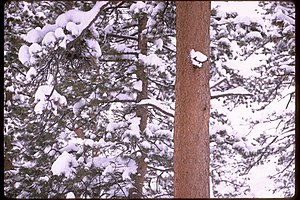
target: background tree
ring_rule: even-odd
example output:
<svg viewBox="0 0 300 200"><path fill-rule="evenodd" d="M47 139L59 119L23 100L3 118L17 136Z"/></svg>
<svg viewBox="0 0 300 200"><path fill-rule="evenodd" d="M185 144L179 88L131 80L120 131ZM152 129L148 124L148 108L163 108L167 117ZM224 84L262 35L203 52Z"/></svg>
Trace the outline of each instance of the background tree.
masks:
<svg viewBox="0 0 300 200"><path fill-rule="evenodd" d="M176 99L174 137L174 177L175 197L182 198L209 198L209 127L210 105L209 74L209 62L205 62L201 68L195 68L192 63L190 53L192 49L202 52L205 55L209 55L210 43L209 26L210 28L210 2L203 2L195 1L193 2L184 1L176 3L176 46L177 50L176 63Z"/></svg>
<svg viewBox="0 0 300 200"><path fill-rule="evenodd" d="M280 176L282 181L276 180L272 186L268 187L261 185L264 190L273 190L274 194L281 196L292 196L294 185L294 165L295 105L295 87L295 45L294 41L295 35L294 27L295 21L295 5L291 2L268 2L260 2L261 9L256 17L242 16L238 11L223 11L220 6L212 8L211 35L211 60L211 91L212 97L211 104L212 108L210 125L211 151L211 171L215 197L248 196L254 194L251 190L249 183L251 179L251 171L260 166L261 171L267 168L273 178Z"/></svg>
<svg viewBox="0 0 300 200"><path fill-rule="evenodd" d="M31 196L64 197L72 192L76 197L116 197L167 196L172 194L171 180L172 176L172 141L170 127L172 118L166 115L161 103L157 104L159 99L173 98L174 94L162 93L163 88L172 86L172 79L164 79L174 73L174 64L166 57L161 58L153 53L164 54L173 47L163 43L171 40L167 37L174 36L175 29L167 26L175 24L169 16L174 8L173 3L152 2L148 4L141 2L133 3L127 2L105 2L101 4L74 2L74 6L85 12L73 10L56 16L49 24L40 25L41 29L36 29L25 32L23 44L19 51L20 66L24 67L24 73L20 75L20 84L13 79L11 85L7 82L6 89L16 93L12 84L36 96L28 95L28 100L36 106L24 108L25 101L15 107L22 107L28 112L27 119L32 125L24 124L24 129L14 132L9 121L6 134L16 137L21 132L19 144L15 137L13 151L23 151L19 154L22 158L14 158L20 180L14 178L16 171L6 172L6 189L8 196L26 197ZM87 19L87 25L83 30L78 27L79 22L75 15L86 15L80 19ZM13 119L16 113L6 112L6 119ZM35 182L35 192L31 192L32 188L25 185ZM25 154L38 156L39 162L30 156ZM148 164L147 177L145 173L145 162ZM96 38L103 51L99 51ZM152 110L146 109L148 104L152 106ZM43 51L32 51L37 47ZM21 115L16 115L16 119L22 119ZM41 175L35 178L31 173ZM168 53L169 58L175 55L173 50L173 55ZM35 5L43 7L43 3ZM17 51L12 51L15 57ZM12 69L9 63L7 69ZM28 148L22 150L22 145ZM26 53L28 48L30 57ZM144 187L144 194L140 193ZM167 18L170 23L166 23Z"/></svg>

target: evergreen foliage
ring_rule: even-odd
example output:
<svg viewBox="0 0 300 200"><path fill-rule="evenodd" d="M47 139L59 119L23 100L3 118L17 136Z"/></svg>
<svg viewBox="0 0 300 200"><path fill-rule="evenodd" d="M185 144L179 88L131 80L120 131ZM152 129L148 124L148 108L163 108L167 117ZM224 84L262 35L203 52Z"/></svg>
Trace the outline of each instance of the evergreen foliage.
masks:
<svg viewBox="0 0 300 200"><path fill-rule="evenodd" d="M145 176L143 197L153 198L164 197L173 197L173 116L168 112L174 110L175 100L175 79L176 69L175 62L176 46L175 13L176 9L174 1L144 1L106 2L102 3L75 1L71 7L64 1L11 1L5 4L4 21L4 71L5 105L4 120L5 158L11 161L13 168L5 172L4 192L6 197L21 198L65 198L71 191L77 197L109 198L128 197L136 171L138 158L143 155L147 164L147 172ZM274 181L273 193L283 196L292 196L295 188L295 142L294 137L295 121L295 6L292 2L260 2L259 6L263 9L261 20L240 17L237 13L220 11L218 7L212 7L211 26L211 104L210 135L212 188L214 197L237 197L255 194L251 189L248 182L253 168L275 160L277 173L270 174L270 179ZM146 130L142 133L138 127L140 120L136 113L138 102L137 95L142 89L138 66L144 66L148 83L148 98L160 103L141 104L147 109L148 118ZM74 9L87 13L96 8L99 7L95 15L83 29L75 29L80 25L74 14L72 19L66 16ZM147 39L147 55L140 54L139 47L141 36ZM146 29L139 30L139 19L147 17ZM250 113L247 117L239 118L238 113ZM62 15L69 24L62 24ZM21 57L26 51L29 56ZM39 39L34 31L40 34ZM64 170L61 163L65 163Z"/></svg>

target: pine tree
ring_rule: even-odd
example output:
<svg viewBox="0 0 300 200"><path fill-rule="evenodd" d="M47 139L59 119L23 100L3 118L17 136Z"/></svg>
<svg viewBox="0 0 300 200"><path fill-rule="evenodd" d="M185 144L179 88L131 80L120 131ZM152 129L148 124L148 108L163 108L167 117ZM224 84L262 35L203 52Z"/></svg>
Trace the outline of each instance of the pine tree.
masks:
<svg viewBox="0 0 300 200"><path fill-rule="evenodd" d="M209 63L207 60L201 68L195 67L191 60L195 58L190 55L192 49L202 52L205 55L209 55L210 35L209 37L210 17L210 2L188 2L185 1L176 3L176 24L177 36L176 41L177 53L176 62L177 66L176 71L176 103L175 116L174 157L174 177L175 197L180 198L209 198L209 128L210 104L209 75Z"/></svg>
<svg viewBox="0 0 300 200"><path fill-rule="evenodd" d="M29 198L63 198L67 196L103 198L142 197L174 197L173 145L176 57L175 1L154 1L104 2L96 17L84 17L86 22L93 22L84 29L76 29L80 23L77 17L99 8L99 3L91 1L17 2L5 3L4 16L4 89L4 152L8 167L5 173L4 191L6 197ZM209 129L210 153L210 168L213 197L239 197L252 195L249 179L253 169L275 161L277 172L269 175L275 186L269 186L277 196L292 196L295 185L295 137L295 5L290 2L260 2L259 6L263 9L258 18L241 17L237 12L225 12L213 3L210 26L210 81L211 101ZM18 57L20 50L31 56ZM66 23L56 26L65 17ZM39 38L35 36L39 31L43 33ZM194 46L195 51L204 51ZM72 12L77 15L66 14Z"/></svg>
<svg viewBox="0 0 300 200"><path fill-rule="evenodd" d="M158 2L143 3L121 2L117 3L109 2L104 4L82 3L77 2L73 4L86 12L80 12L72 10L57 16L48 24L41 26L41 31L30 30L26 33L24 45L19 49L19 55L29 47L30 55L34 46L42 48L42 52L38 51L30 60L26 57L20 58L23 65L27 68L18 87L23 86L27 91L36 95L28 98L35 106L28 106L31 114L27 116L28 124L24 124L25 129L20 140L23 146L30 147L21 156L29 155L21 161L22 165L17 167L21 172L16 175L14 171L9 171L7 179L15 176L20 177L23 181L18 180L6 185L8 197L12 194L18 197L49 197L60 198L72 193L77 197L114 197L169 196L172 192L171 182L172 178L172 152L171 125L171 119L161 107L153 102L173 97L167 93L161 93L165 87L171 87L172 79L163 79L174 72L174 64L168 65L169 60L155 56L154 51L163 55L165 51L170 51L169 47L163 47L164 41L170 41L169 37L174 36L174 28L157 26L164 23L170 14L173 8L173 4ZM81 32L73 28L78 22L76 16L70 17L70 13L76 12L83 15L94 9L100 9ZM65 166L68 170L63 172L59 170L59 163L66 159ZM26 180L35 183L35 187L26 187ZM42 33L42 38L36 39L35 32ZM48 40L53 32L56 40ZM15 184L18 191L10 193ZM101 47L101 53L97 47L96 39ZM36 94L45 94L45 100ZM150 61L154 56L159 63ZM43 176L36 178L31 172ZM144 167L147 163L148 167L147 174ZM27 141L23 136L30 136ZM152 100L145 103L141 100ZM57 96L52 99L51 94ZM164 16L165 11L170 12ZM148 103L151 109L147 109Z"/></svg>

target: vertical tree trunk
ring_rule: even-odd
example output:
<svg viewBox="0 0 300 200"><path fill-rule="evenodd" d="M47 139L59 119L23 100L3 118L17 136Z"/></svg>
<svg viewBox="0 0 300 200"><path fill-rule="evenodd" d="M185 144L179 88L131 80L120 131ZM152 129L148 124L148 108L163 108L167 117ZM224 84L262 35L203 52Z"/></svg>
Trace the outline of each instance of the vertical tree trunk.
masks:
<svg viewBox="0 0 300 200"><path fill-rule="evenodd" d="M174 155L175 195L176 198L209 198L209 123L210 109L209 70L209 62L207 61L203 64L202 68L193 68L189 55L192 48L201 52L209 57L210 39L209 31L210 25L210 2L205 1L178 1L176 4L176 12L177 50L176 63L177 67L176 72L176 95L174 147L175 147Z"/></svg>
<svg viewBox="0 0 300 200"><path fill-rule="evenodd" d="M8 152L11 152L13 147L11 140L12 142L12 137L10 134L8 137L4 138L4 145L5 143L4 152L5 150L4 159L4 171L8 171L13 169L13 166L10 158L9 157L8 155L6 158L6 154L8 154Z"/></svg>
<svg viewBox="0 0 300 200"><path fill-rule="evenodd" d="M66 1L65 4L66 11L68 11L72 9L73 5L73 1Z"/></svg>
<svg viewBox="0 0 300 200"><path fill-rule="evenodd" d="M142 151L141 153L141 157L137 158L136 162L138 167L136 175L134 177L134 184L135 189L129 191L129 198L142 198L143 196L143 188L144 180L146 173L147 169L147 165L144 160L145 159L145 155ZM142 91L138 92L137 95L137 102L141 101L142 99L146 99L148 96L148 87L147 72L145 67L142 63L137 66L136 76L137 74L137 79L142 81ZM139 18L138 25L138 49L140 50L141 54L146 55L147 53L147 39L143 33L141 32L146 28L147 20L147 16L146 14L142 14ZM142 134L146 128L147 124L148 115L147 112L147 106L137 105L137 108L136 113L138 118L139 116L140 120L140 123L139 127Z"/></svg>

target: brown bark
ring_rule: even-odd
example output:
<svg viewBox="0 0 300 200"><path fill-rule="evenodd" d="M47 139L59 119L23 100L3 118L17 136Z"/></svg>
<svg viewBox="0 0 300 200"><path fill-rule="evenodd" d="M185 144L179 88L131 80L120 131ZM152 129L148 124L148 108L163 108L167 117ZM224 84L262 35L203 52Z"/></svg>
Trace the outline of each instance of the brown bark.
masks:
<svg viewBox="0 0 300 200"><path fill-rule="evenodd" d="M177 67L176 72L176 98L174 138L174 176L175 198L209 198L209 127L210 105L209 74L209 62L207 61L203 64L202 68L194 68L190 60L189 56L191 49L201 52L207 56L209 56L210 37L209 33L210 21L210 2L205 1L178 1L176 4L176 12L177 50L176 63Z"/></svg>
<svg viewBox="0 0 300 200"><path fill-rule="evenodd" d="M147 165L144 160L145 159L145 155L142 151L141 153L142 155L138 158L136 160L137 167L137 172L134 176L133 178L134 182L134 188L129 191L129 198L142 198L143 196L143 188L144 180L147 170ZM148 96L148 84L146 67L142 64L138 64L137 67L136 76L137 74L137 79L142 81L142 91L137 93L137 102L141 101L142 99L146 99ZM138 37L138 47L141 52L141 54L146 55L147 53L147 39L143 33L142 35L142 31L145 29L147 22L147 18L146 14L142 14L138 20L139 20L138 29L139 34ZM146 128L147 124L148 115L147 112L147 106L139 105L137 105L136 110L136 114L140 119L140 123L139 127L142 134Z"/></svg>
<svg viewBox="0 0 300 200"><path fill-rule="evenodd" d="M7 137L4 140L4 146L5 144L4 152L5 150L4 159L4 171L8 171L13 169L13 166L11 160L7 154L9 151L10 153L13 147L12 143L11 142L12 140Z"/></svg>
<svg viewBox="0 0 300 200"><path fill-rule="evenodd" d="M65 4L66 11L68 11L72 9L73 5L73 1L66 1Z"/></svg>
<svg viewBox="0 0 300 200"><path fill-rule="evenodd" d="M8 171L13 169L13 166L11 161L9 160L11 159L7 159L5 156L4 158L4 171Z"/></svg>
<svg viewBox="0 0 300 200"><path fill-rule="evenodd" d="M84 140L85 136L85 135L81 128L76 128L74 131L76 135L80 138Z"/></svg>

